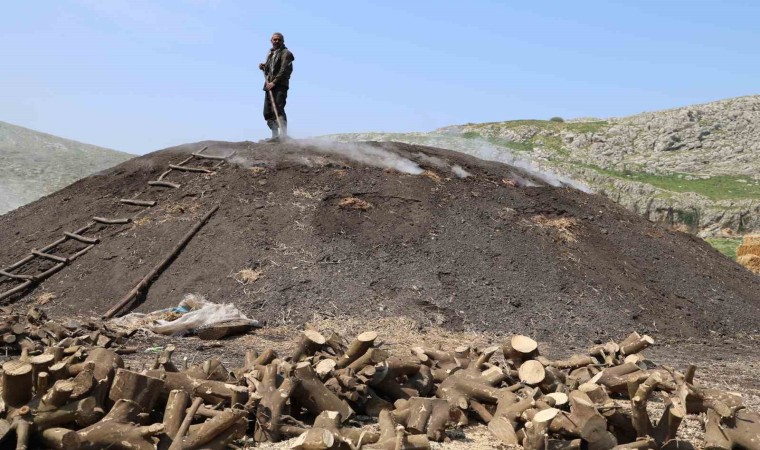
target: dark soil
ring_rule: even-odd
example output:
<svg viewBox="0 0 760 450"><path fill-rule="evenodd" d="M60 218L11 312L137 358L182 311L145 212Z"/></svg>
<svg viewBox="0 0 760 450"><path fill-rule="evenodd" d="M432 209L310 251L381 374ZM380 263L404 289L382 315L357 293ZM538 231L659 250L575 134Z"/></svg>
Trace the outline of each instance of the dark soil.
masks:
<svg viewBox="0 0 760 450"><path fill-rule="evenodd" d="M102 238L100 244L38 287L11 301L21 304L34 302L41 293L52 293L56 298L45 306L51 316L78 314L100 315L126 294L214 204L221 208L153 285L138 311L150 311L177 304L185 293L199 293L216 302L233 302L249 316L274 325L305 322L317 315L332 317L351 316L366 318L401 315L446 328L528 334L546 343L618 338L634 329L663 339L760 333L760 279L693 236L663 228L621 208L605 197L549 186L519 169L442 150L401 144L365 144L351 150L408 158L430 172L418 176L370 166L304 143L272 144L206 142L163 150L124 163L109 171L80 181L56 193L0 217L0 264L4 267L88 222L91 216L122 217L138 214L143 208L119 204L120 197L158 200L131 225L99 227L85 234ZM206 145L210 154L238 154L212 175L173 172L166 178L183 186L178 189L148 187L167 167ZM244 269L260 270L260 279L246 283L238 273ZM450 171L455 163L472 175L461 179ZM22 269L26 274L44 270L48 263L43 267L30 264ZM341 206L348 196L363 201ZM0 280L0 292L15 284ZM59 253L77 251L75 246Z"/></svg>

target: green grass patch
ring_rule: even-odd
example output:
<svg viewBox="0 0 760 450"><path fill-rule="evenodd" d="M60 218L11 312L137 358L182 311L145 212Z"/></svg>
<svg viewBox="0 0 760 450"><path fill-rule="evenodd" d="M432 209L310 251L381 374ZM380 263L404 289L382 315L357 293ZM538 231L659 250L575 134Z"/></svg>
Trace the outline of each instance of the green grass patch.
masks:
<svg viewBox="0 0 760 450"><path fill-rule="evenodd" d="M733 260L736 260L737 256L737 250L742 242L742 238L706 238L705 240L712 246L721 253Z"/></svg>
<svg viewBox="0 0 760 450"><path fill-rule="evenodd" d="M567 130L578 133L588 133L597 132L603 129L609 125L607 121L579 122L564 122L549 120L513 120L515 121L494 122L474 124L469 127L480 129L496 127L510 129L531 126L554 131Z"/></svg>
<svg viewBox="0 0 760 450"><path fill-rule="evenodd" d="M521 152L529 152L534 149L534 145L528 141L528 143L508 140L506 139L495 137L483 137L480 133L473 131L468 131L461 134L462 137L468 139L482 139L487 142L496 146L504 147Z"/></svg>
<svg viewBox="0 0 760 450"><path fill-rule="evenodd" d="M688 174L676 173L653 174L645 172L619 171L601 168L592 164L574 163L575 165L592 169L602 174L617 178L649 184L655 187L668 191L681 193L692 192L714 200L741 199L760 199L760 181L744 176L738 176L722 175L705 178L687 179Z"/></svg>

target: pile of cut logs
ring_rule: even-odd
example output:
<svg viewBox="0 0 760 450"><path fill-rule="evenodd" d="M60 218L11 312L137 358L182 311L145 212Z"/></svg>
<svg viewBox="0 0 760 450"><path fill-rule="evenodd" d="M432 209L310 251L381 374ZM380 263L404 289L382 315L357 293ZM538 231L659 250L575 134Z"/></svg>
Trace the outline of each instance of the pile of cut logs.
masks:
<svg viewBox="0 0 760 450"><path fill-rule="evenodd" d="M25 316L15 314L10 307L0 307L0 334L4 348L11 354L18 354L61 353L67 356L72 355L84 347L98 347L111 348L119 354L134 353L136 349L124 345L127 341L131 333L108 328L104 322L72 320L61 322L48 319L46 313L38 307L33 307L28 310Z"/></svg>
<svg viewBox="0 0 760 450"><path fill-rule="evenodd" d="M596 345L586 354L553 361L540 355L535 340L517 334L502 345L481 349L462 346L449 351L436 348L414 347L405 355L392 355L376 345L377 333L365 332L346 342L339 334L306 329L290 355L279 355L271 349L259 353L249 349L243 367L228 369L216 358L191 366L172 362L173 347L166 348L149 367L130 371L116 350L101 345L100 337L81 342L72 354L48 336L44 346L22 346L22 355L2 364L2 406L0 440L16 441L16 448L91 449L212 449L235 448L294 438L289 446L294 449L374 449L405 450L430 448L430 442L448 440L446 431L474 420L487 423L492 434L505 444L520 444L527 450L638 448L643 449L688 448L676 435L685 414L706 413L706 447L716 449L760 449L760 416L743 408L739 395L695 386L693 365L682 372L650 363L639 352L653 344L652 338L634 333L621 342ZM653 424L646 405L655 392L665 400L665 413Z"/></svg>

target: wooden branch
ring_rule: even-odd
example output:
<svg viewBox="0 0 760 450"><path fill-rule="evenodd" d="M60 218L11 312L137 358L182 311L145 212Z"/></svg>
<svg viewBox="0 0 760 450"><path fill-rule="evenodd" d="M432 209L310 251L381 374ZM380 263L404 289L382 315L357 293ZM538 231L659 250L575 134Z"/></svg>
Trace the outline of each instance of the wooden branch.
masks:
<svg viewBox="0 0 760 450"><path fill-rule="evenodd" d="M169 168L173 170L192 172L201 173L214 173L213 171L205 168L197 167L189 167L178 165L171 164L170 163Z"/></svg>
<svg viewBox="0 0 760 450"><path fill-rule="evenodd" d="M146 207L151 207L155 206L157 202L155 201L149 200L127 199L120 199L119 201L124 204Z"/></svg>
<svg viewBox="0 0 760 450"><path fill-rule="evenodd" d="M161 187L176 188L174 189L179 188L182 186L179 184L166 181L158 180L157 180L155 181L148 181L148 185L152 186Z"/></svg>
<svg viewBox="0 0 760 450"><path fill-rule="evenodd" d="M130 218L106 218L95 216L91 218L94 221L102 224L109 225L128 224L133 220Z"/></svg>

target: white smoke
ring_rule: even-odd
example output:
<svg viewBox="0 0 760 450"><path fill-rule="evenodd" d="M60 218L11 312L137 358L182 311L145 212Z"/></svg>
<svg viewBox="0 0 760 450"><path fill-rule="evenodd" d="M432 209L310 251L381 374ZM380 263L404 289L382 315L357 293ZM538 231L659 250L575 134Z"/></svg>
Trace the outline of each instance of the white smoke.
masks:
<svg viewBox="0 0 760 450"><path fill-rule="evenodd" d="M393 169L403 173L418 175L425 171L416 163L393 152L374 146L362 143L346 142L339 142L323 139L293 140L294 144L322 153L338 155L363 164L386 169Z"/></svg>
<svg viewBox="0 0 760 450"><path fill-rule="evenodd" d="M503 146L497 146L479 138L466 138L444 134L410 133L399 134L391 133L367 133L358 135L336 135L342 139L351 139L355 137L362 140L391 141L442 148L474 156L481 159L507 164L521 169L532 176L552 186L559 187L569 186L587 193L592 193L592 189L585 184L542 168L531 160L515 154L511 149ZM536 185L528 180L519 179L520 185L531 186Z"/></svg>
<svg viewBox="0 0 760 450"><path fill-rule="evenodd" d="M453 165L451 168L452 172L456 175L461 178L465 178L471 176L471 174L469 173L459 165Z"/></svg>

